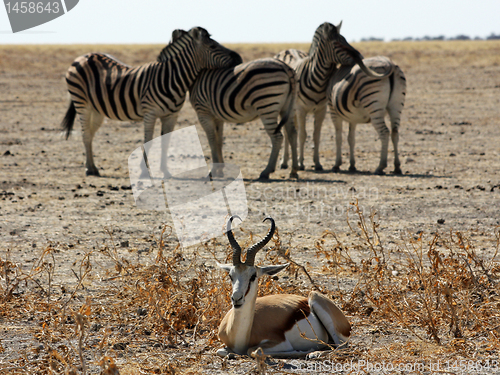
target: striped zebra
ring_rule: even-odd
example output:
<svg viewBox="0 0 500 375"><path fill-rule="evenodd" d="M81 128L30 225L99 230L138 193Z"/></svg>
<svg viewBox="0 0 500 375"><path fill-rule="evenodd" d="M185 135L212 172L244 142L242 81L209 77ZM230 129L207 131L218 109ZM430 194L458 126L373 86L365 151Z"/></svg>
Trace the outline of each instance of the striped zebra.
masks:
<svg viewBox="0 0 500 375"><path fill-rule="evenodd" d="M104 117L124 121L144 121L144 143L150 141L153 137L155 121L160 118L162 126L162 135L172 131L186 97L186 93L202 69L209 68L224 68L234 66L242 62L240 55L224 47L211 38L204 28L196 27L188 31L178 30L173 31L171 42L161 52L156 61L135 67L128 66L108 55L93 53L78 57L66 72L66 80L71 100L62 124L68 138L73 127L76 114L81 124L86 154L86 174L99 176L99 172L93 161L92 142L95 133L102 123ZM166 165L162 157L162 170L168 175Z"/></svg>
<svg viewBox="0 0 500 375"><path fill-rule="evenodd" d="M406 89L406 81L405 76L401 69L386 57L379 56L363 60L365 65L376 71L383 72L389 76L382 79L375 79L366 75L357 65L341 67L332 77L328 90L328 104L336 132L336 161L333 170L338 171L341 164L342 123L343 119L349 123L348 141L350 148L350 171L356 171L354 153L356 124L371 122L378 133L382 143L380 162L375 172L377 174L382 174L387 165L389 134L391 134L394 151L394 174L401 174L400 162L398 154L399 127L401 116L405 101ZM384 118L387 112L389 116L391 125L391 131L386 125Z"/></svg>
<svg viewBox="0 0 500 375"><path fill-rule="evenodd" d="M271 139L272 147L270 158L267 166L260 175L260 179L268 179L270 173L275 171L277 161L283 138L280 128L285 127L289 141L292 146L292 156L293 164L290 177L297 177L296 130L293 122L296 91L296 81L293 69L281 61L271 58L266 58L249 62L232 68L222 69L206 70L198 77L190 91L190 101L198 116L199 120L207 135L212 155L213 166L211 172L213 176L222 176L223 161L222 150L224 122L244 123L260 117L266 131Z"/></svg>
<svg viewBox="0 0 500 375"><path fill-rule="evenodd" d="M375 77L382 77L377 73L364 66L361 54L347 42L340 33L341 23L337 26L328 23L324 23L316 29L310 49L308 53L293 49L283 51L274 57L290 65L296 72L299 84L296 106L296 122L299 134L299 169L304 170L304 148L306 137L306 115L313 112L315 117L313 138L314 142L314 158L315 170L323 170L319 158L319 149L321 126L326 114L327 104L327 87L331 77L336 70L338 64L351 66L357 63L366 74ZM281 167L286 169L288 158L288 145L285 139L285 149Z"/></svg>

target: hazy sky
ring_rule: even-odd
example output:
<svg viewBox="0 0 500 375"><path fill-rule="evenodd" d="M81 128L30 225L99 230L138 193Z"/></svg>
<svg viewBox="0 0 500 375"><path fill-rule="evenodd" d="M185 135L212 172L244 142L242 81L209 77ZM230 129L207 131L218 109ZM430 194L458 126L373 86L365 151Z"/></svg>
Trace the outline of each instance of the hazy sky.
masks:
<svg viewBox="0 0 500 375"><path fill-rule="evenodd" d="M326 21L336 24L342 20L343 24L341 31L348 41L358 41L362 38L376 37L388 40L407 37L440 36L452 37L463 34L473 37L486 37L492 33L500 34L500 0L346 0L342 1L330 0L204 0L80 0L76 7L66 14L50 22L29 30L13 34L11 30L5 7L0 8L0 44L43 43L47 44L70 43L156 43L165 44L169 41L172 31L177 28L188 29L194 26L204 26L218 42L310 42L317 26Z"/></svg>

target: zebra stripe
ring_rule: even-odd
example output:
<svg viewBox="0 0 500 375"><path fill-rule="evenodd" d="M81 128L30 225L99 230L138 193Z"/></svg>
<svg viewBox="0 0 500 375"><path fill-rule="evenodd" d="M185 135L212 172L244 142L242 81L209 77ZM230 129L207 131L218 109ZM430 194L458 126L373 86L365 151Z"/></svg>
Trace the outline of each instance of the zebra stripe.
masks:
<svg viewBox="0 0 500 375"><path fill-rule="evenodd" d="M135 67L131 67L106 54L93 53L78 57L66 72L66 80L71 101L62 125L68 139L74 124L74 120L77 114L82 127L83 137L86 153L86 161L87 175L100 175L93 161L92 142L95 133L102 123L105 117L122 121L144 121L144 143L149 142L153 136L156 119L160 118L162 125L162 134L172 131L177 119L178 114L184 103L187 92L201 70L207 68L223 68L235 66L243 61L238 54L222 46L212 39L205 29L197 27L187 32L183 30L175 30L172 35L172 41L161 51L157 61ZM162 170L167 174L166 166L162 159Z"/></svg>
<svg viewBox="0 0 500 375"><path fill-rule="evenodd" d="M283 137L280 128L285 127L289 141L292 146L292 153L293 165L291 177L297 177L296 133L293 121L296 92L296 83L294 71L287 64L275 59L267 58L253 61L228 69L207 70L200 74L190 91L190 101L198 116L199 120L207 135L212 155L213 166L211 172L213 176L223 176L223 164L222 147L224 122L243 123L260 118L267 133L271 137L272 147L271 155L267 166L260 175L260 179L268 179L270 174L275 170L276 164Z"/></svg>
<svg viewBox="0 0 500 375"><path fill-rule="evenodd" d="M381 76L363 65L361 54L347 42L340 33L341 23L337 26L327 23L323 23L315 31L309 53L293 49L280 52L276 57L294 68L298 78L299 85L296 109L296 121L299 132L299 168L304 170L304 148L306 137L306 115L311 112L315 116L313 137L314 141L314 158L315 170L323 170L319 158L319 149L321 126L326 114L327 102L327 97L326 93L329 81L336 70L337 64L351 66L358 63L365 72L372 76ZM286 169L288 158L288 145L285 140L285 150L281 167Z"/></svg>
<svg viewBox="0 0 500 375"><path fill-rule="evenodd" d="M341 164L342 120L349 122L349 131L348 140L350 148L350 171L356 171L354 151L355 143L355 131L357 123L367 123L371 122L378 133L382 143L380 162L375 172L377 174L382 174L387 165L389 134L391 134L394 151L394 174L401 174L400 162L398 154L399 127L406 94L406 80L404 74L400 68L387 58L382 55L364 60L365 65L374 70L384 72L389 76L383 79L375 79L366 75L358 66L342 67L332 77L328 90L328 103L331 115L336 131L336 161L333 170L338 171ZM386 125L384 118L387 112L389 114L391 125L391 131Z"/></svg>

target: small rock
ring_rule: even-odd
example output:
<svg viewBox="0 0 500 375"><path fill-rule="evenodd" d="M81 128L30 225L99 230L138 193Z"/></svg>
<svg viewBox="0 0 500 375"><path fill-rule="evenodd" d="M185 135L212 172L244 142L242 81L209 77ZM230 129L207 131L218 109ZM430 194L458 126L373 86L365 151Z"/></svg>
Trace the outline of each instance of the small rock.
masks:
<svg viewBox="0 0 500 375"><path fill-rule="evenodd" d="M444 224L445 223L445 219L438 219L437 222L439 224Z"/></svg>

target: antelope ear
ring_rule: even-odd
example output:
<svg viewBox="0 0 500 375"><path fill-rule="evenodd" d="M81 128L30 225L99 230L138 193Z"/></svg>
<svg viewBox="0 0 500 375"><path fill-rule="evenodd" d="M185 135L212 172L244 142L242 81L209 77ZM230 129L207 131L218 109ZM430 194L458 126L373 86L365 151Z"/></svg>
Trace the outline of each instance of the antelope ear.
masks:
<svg viewBox="0 0 500 375"><path fill-rule="evenodd" d="M289 262L285 264L281 265L274 265L262 267L258 267L258 275L259 277L265 274L271 276L272 276L278 273L284 269L289 266Z"/></svg>
<svg viewBox="0 0 500 375"><path fill-rule="evenodd" d="M231 272L230 271L233 266L230 264L221 264L217 262L217 267L218 267L223 270L227 272Z"/></svg>

